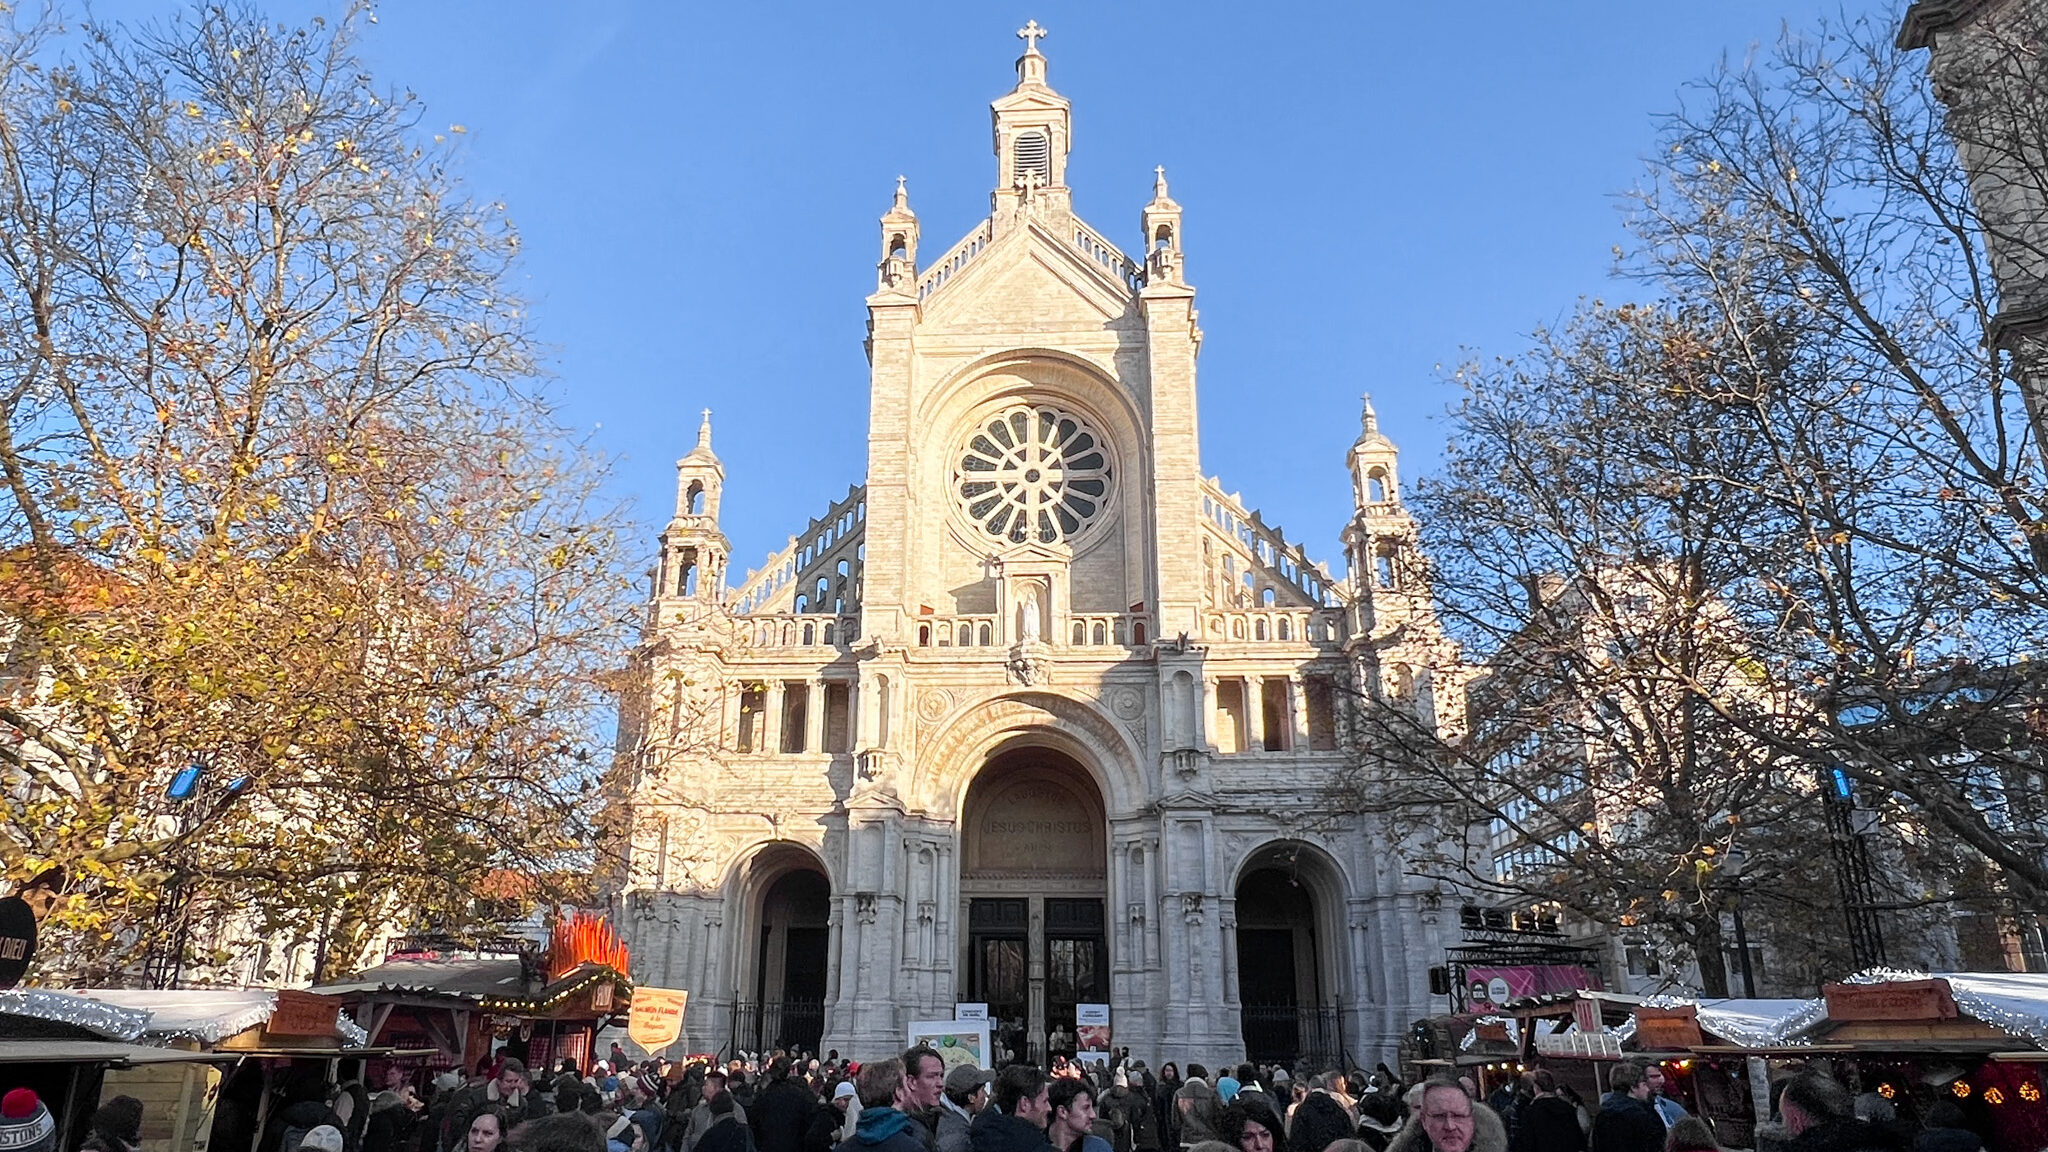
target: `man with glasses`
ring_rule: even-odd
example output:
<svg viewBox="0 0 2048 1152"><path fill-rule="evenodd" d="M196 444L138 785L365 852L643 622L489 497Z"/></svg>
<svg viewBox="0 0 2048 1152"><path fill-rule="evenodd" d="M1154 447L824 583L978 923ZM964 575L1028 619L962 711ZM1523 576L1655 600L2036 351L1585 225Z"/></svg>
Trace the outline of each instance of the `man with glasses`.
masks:
<svg viewBox="0 0 2048 1152"><path fill-rule="evenodd" d="M1423 1083L1418 1108L1421 1123L1408 1125L1392 1141L1386 1152L1506 1152L1506 1133L1499 1117L1484 1106L1473 1101L1459 1084L1446 1078L1435 1078Z"/></svg>

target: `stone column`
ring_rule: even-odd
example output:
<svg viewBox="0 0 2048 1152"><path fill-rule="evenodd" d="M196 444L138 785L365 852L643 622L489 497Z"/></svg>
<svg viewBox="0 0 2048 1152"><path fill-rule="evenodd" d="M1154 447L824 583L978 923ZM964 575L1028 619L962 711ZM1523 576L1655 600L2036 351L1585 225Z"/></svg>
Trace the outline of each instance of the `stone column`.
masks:
<svg viewBox="0 0 2048 1152"><path fill-rule="evenodd" d="M1288 676L1288 710L1292 726L1291 747L1298 751L1309 751L1310 743L1304 677L1297 672Z"/></svg>
<svg viewBox="0 0 2048 1152"><path fill-rule="evenodd" d="M809 685L806 718L806 751L816 753L825 751L824 739L827 687L828 681L821 676Z"/></svg>
<svg viewBox="0 0 2048 1152"><path fill-rule="evenodd" d="M1221 972L1223 1003L1234 1008L1240 1006L1235 906L1235 897L1224 897L1219 899L1219 926L1222 964Z"/></svg>

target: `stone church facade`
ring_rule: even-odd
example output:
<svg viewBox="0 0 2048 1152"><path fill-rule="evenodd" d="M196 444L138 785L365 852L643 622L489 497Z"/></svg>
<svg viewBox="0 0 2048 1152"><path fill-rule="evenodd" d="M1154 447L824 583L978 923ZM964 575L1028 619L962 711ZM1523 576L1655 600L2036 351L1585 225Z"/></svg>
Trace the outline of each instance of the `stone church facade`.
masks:
<svg viewBox="0 0 2048 1152"><path fill-rule="evenodd" d="M691 991L681 1052L803 1044L865 1057L902 1048L907 1021L952 1018L956 1002L987 1003L1001 1044L1038 1058L1084 1002L1109 1004L1115 1043L1150 1059L1382 1060L1431 1005L1426 976L1455 926L1455 902L1405 874L1398 847L1372 817L1335 802L1332 781L1370 758L1346 720L1364 692L1449 720L1463 709L1458 679L1429 606L1391 444L1367 404L1349 460L1356 514L1341 532L1351 576L1336 578L1199 466L1195 367L1202 337L1184 260L1182 214L1160 171L1134 260L1075 214L1066 178L1072 112L1052 87L1031 25L1014 90L992 103L997 164L990 217L934 260L921 256L919 225L901 182L881 223L877 289L868 299L871 402L868 475L760 569L734 580L718 513L725 476L706 423L678 469L678 496L621 712L618 773L630 838L623 921L639 982Z"/></svg>

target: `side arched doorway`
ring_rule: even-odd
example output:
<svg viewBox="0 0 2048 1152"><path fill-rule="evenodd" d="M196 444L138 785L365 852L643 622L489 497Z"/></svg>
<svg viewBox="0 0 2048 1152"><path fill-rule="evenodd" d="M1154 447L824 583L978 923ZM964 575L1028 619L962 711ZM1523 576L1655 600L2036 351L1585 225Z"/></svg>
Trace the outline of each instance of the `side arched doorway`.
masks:
<svg viewBox="0 0 2048 1152"><path fill-rule="evenodd" d="M1333 1064L1343 1056L1341 988L1345 949L1337 915L1342 905L1341 884L1333 865L1319 852L1300 843L1281 842L1263 846L1244 863L1234 892L1236 961L1242 1032L1249 1059L1257 1062Z"/></svg>
<svg viewBox="0 0 2048 1152"><path fill-rule="evenodd" d="M825 1000L830 979L830 884L823 866L811 852L795 844L769 844L746 863L739 890L749 929L741 938L740 999L734 1010L732 1043L736 1049L754 1051L776 1048L816 1050L823 1034Z"/></svg>
<svg viewBox="0 0 2048 1152"><path fill-rule="evenodd" d="M995 1043L1017 1056L1042 1062L1050 1052L1076 1050L1076 1005L1109 1002L1110 968L1107 935L1107 824L1101 792L1084 767L1066 753L1050 748L1025 744L993 753L968 788L964 804L961 891L967 934L958 983L965 1000L987 1002Z"/></svg>

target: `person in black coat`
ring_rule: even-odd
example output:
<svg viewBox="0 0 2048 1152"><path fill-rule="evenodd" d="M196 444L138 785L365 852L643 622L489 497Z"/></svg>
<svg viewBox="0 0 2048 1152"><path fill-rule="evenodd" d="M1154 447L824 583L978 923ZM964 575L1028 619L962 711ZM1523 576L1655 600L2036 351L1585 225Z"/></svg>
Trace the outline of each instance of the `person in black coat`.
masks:
<svg viewBox="0 0 2048 1152"><path fill-rule="evenodd" d="M698 1141L697 1152L757 1152L754 1137L748 1126L740 1122L735 1114L735 1101L730 1093L722 1093L709 1103L711 1124Z"/></svg>
<svg viewBox="0 0 2048 1152"><path fill-rule="evenodd" d="M1032 1066L1019 1064L1001 1069L995 1081L993 1095L994 1105L974 1118L968 1130L971 1152L1047 1152L1050 1146L1045 1130L1053 1111L1048 1096L1049 1081L1043 1072Z"/></svg>
<svg viewBox="0 0 2048 1152"><path fill-rule="evenodd" d="M1653 1091L1643 1061L1628 1060L1618 1063L1610 1074L1610 1092L1602 1099L1600 1111L1594 1119L1589 1141L1591 1152L1662 1152L1666 1135L1665 1125L1649 1101Z"/></svg>
<svg viewBox="0 0 2048 1152"><path fill-rule="evenodd" d="M1511 1152L1587 1152L1586 1134L1580 1126L1576 1105L1558 1095L1555 1076L1547 1068L1538 1068L1528 1075L1534 1095L1520 1109L1520 1122L1511 1138Z"/></svg>
<svg viewBox="0 0 2048 1152"><path fill-rule="evenodd" d="M757 1148L762 1152L802 1152L804 1138L816 1111L817 1100L803 1082L792 1074L788 1058L778 1056L771 1061L768 1071L768 1086L757 1098L749 1113Z"/></svg>

